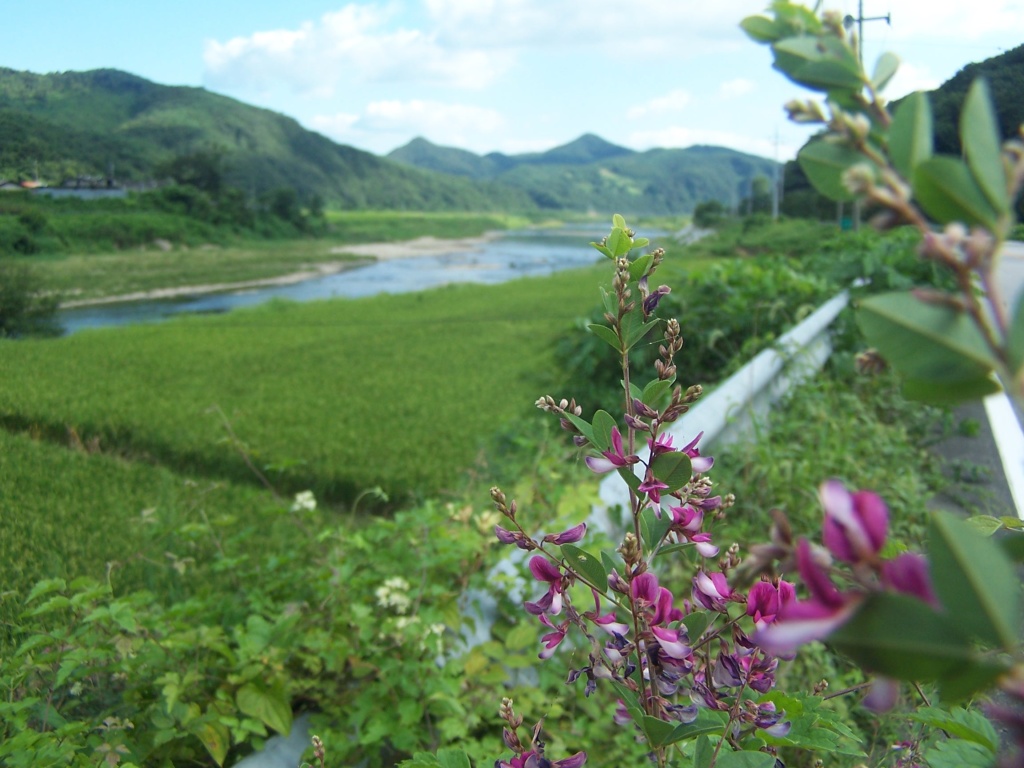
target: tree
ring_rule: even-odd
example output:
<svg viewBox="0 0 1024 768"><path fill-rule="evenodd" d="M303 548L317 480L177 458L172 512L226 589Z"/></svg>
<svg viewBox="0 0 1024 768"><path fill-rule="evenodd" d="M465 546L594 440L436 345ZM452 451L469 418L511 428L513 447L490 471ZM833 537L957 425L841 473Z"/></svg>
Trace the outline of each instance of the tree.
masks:
<svg viewBox="0 0 1024 768"><path fill-rule="evenodd" d="M58 301L57 296L44 294L36 273L27 266L5 259L0 259L0 338L16 338L26 336L48 336L59 335L60 327L56 320Z"/></svg>

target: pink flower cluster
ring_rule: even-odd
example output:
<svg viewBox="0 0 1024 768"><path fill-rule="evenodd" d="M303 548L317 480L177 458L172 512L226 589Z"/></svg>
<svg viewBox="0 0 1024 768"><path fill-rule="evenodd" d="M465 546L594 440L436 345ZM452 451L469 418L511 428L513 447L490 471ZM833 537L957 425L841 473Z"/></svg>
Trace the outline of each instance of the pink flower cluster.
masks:
<svg viewBox="0 0 1024 768"><path fill-rule="evenodd" d="M829 480L821 486L819 495L824 511L822 530L824 550L801 538L796 547L796 566L809 595L805 600L784 600L773 624L759 628L753 639L761 648L776 655L791 655L801 644L825 638L851 618L870 589L884 589L908 594L932 605L937 605L925 557L912 553L904 553L891 560L883 560L880 555L888 535L889 511L883 500L872 492L862 491L851 493L837 480ZM839 591L829 573L833 557L851 566L858 586L846 591Z"/></svg>

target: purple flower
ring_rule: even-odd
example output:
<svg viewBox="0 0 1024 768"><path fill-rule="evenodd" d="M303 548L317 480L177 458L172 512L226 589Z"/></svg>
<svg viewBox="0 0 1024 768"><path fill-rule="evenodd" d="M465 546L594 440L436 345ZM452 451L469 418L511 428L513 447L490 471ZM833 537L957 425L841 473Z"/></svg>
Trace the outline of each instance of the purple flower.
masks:
<svg viewBox="0 0 1024 768"><path fill-rule="evenodd" d="M698 448L696 447L698 442L704 434L702 431L688 444L680 450L690 457L693 472L698 474L708 472L712 467L715 460L711 457L702 457Z"/></svg>
<svg viewBox="0 0 1024 768"><path fill-rule="evenodd" d="M612 427L611 434L612 449L601 453L604 458L596 457L587 457L585 461L591 470L599 474L636 464L639 460L639 456L633 455L625 456L623 446L622 437L618 427Z"/></svg>
<svg viewBox="0 0 1024 768"><path fill-rule="evenodd" d="M541 637L541 641L545 647L538 655L539 658L545 660L551 657L554 653L559 644L563 641L568 631L569 621L565 621L556 627L544 614L539 616L540 622L554 631Z"/></svg>
<svg viewBox="0 0 1024 768"><path fill-rule="evenodd" d="M766 702L758 706L754 721L756 727L765 731L774 737L781 738L787 736L792 726L791 721L780 722L785 715L785 710L776 710L774 702Z"/></svg>
<svg viewBox="0 0 1024 768"><path fill-rule="evenodd" d="M894 559L883 563L881 575L883 583L888 587L896 591L915 597L937 609L940 605L933 589L927 559L922 555L908 552L900 555Z"/></svg>
<svg viewBox="0 0 1024 768"><path fill-rule="evenodd" d="M562 597L563 589L561 572L558 567L549 562L545 557L538 555L530 559L529 568L531 572L538 581L548 582L549 586L548 590L542 598L536 602L527 602L523 605L528 612L537 616L547 613L555 615L560 614L562 607Z"/></svg>
<svg viewBox="0 0 1024 768"><path fill-rule="evenodd" d="M862 700L862 705L874 713L883 713L892 710L898 701L900 690L899 683L895 680L880 676L872 679L868 693Z"/></svg>
<svg viewBox="0 0 1024 768"><path fill-rule="evenodd" d="M823 542L836 558L851 563L874 560L886 540L888 521L888 510L882 499L875 494L867 491L851 493L837 480L829 480L822 484L819 495L825 511L823 526Z"/></svg>
<svg viewBox="0 0 1024 768"><path fill-rule="evenodd" d="M579 752L572 756L558 761L552 761L532 750L514 757L510 761L500 760L495 762L495 768L579 768L586 763L587 756L586 752Z"/></svg>
<svg viewBox="0 0 1024 768"><path fill-rule="evenodd" d="M500 543L508 545L513 544L521 549L529 551L535 548L531 541L519 531L510 531L498 525L495 525L495 534Z"/></svg>
<svg viewBox="0 0 1024 768"><path fill-rule="evenodd" d="M653 609L649 622L652 625L663 625L683 619L683 612L673 606L674 597L668 589L659 586L657 578L652 572L646 572L634 578L631 587L631 595L641 608Z"/></svg>
<svg viewBox="0 0 1024 768"><path fill-rule="evenodd" d="M559 545L578 542L582 539L587 529L586 523L582 523L558 534L549 534L544 537L544 541L552 544Z"/></svg>
<svg viewBox="0 0 1024 768"><path fill-rule="evenodd" d="M647 495L649 506L655 510L656 515L660 520L661 514L661 498L660 491L668 489L668 485L655 478L652 473L648 470L646 479L638 486L637 491Z"/></svg>
<svg viewBox="0 0 1024 768"><path fill-rule="evenodd" d="M681 660L689 658L692 654L692 650L681 637L685 637L685 630L675 630L657 626L651 626L650 628L653 635L661 650L668 656L673 659Z"/></svg>
<svg viewBox="0 0 1024 768"><path fill-rule="evenodd" d="M700 570L693 579L693 598L707 609L723 613L727 612L727 603L735 598L735 593L729 585L724 574L719 572L709 573Z"/></svg>
<svg viewBox="0 0 1024 768"><path fill-rule="evenodd" d="M759 628L775 621L782 607L789 602L795 599L795 589L793 585L781 579L777 586L768 581L762 581L755 585L748 594L747 603L747 614L753 618L755 623Z"/></svg>
<svg viewBox="0 0 1024 768"><path fill-rule="evenodd" d="M662 297L670 293L671 291L670 287L665 285L661 285L643 299L643 314L645 318L655 311Z"/></svg>
<svg viewBox="0 0 1024 768"><path fill-rule="evenodd" d="M797 546L797 565L802 578L810 594L810 599L802 601L791 601L783 606L775 623L761 628L755 633L753 640L760 648L774 655L790 655L799 646L810 641L823 639L849 619L860 604L863 596L855 593L842 593L833 585L826 572L815 562L811 547L806 539L801 539Z"/></svg>
<svg viewBox="0 0 1024 768"><path fill-rule="evenodd" d="M583 613L584 617L590 619L602 629L613 636L624 637L629 633L629 625L617 621L614 611L608 613L604 615L600 615L600 601L598 592L592 589L592 593L595 603L595 607L593 611Z"/></svg>
<svg viewBox="0 0 1024 768"><path fill-rule="evenodd" d="M650 456L652 460L661 454L673 451L673 436L667 433L661 433L654 439L648 438L648 445L650 452Z"/></svg>

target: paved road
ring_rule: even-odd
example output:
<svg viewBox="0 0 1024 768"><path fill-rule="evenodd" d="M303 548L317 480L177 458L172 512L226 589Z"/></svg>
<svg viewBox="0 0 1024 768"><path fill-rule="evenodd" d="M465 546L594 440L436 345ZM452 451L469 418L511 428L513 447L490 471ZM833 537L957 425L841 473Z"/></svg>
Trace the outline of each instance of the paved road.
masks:
<svg viewBox="0 0 1024 768"><path fill-rule="evenodd" d="M998 278L999 288L1002 292L1009 309L1015 308L1017 298L1024 289L1024 242L1010 241L1005 244L1000 259L998 270Z"/></svg>

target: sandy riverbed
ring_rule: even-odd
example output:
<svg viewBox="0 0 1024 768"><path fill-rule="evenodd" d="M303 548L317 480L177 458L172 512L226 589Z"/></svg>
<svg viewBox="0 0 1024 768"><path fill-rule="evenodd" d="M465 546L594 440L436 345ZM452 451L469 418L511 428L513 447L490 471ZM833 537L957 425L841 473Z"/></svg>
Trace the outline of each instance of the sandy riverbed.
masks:
<svg viewBox="0 0 1024 768"><path fill-rule="evenodd" d="M472 252L479 250L483 244L497 238L501 233L490 231L479 237L454 239L441 239L430 236L426 236L406 241L382 243L371 243L347 246L337 246L330 249L331 254L347 254L372 257L382 260Z"/></svg>
<svg viewBox="0 0 1024 768"><path fill-rule="evenodd" d="M223 293L254 288L288 285L334 274L369 264L374 260L409 258L476 251L485 243L498 237L498 232L487 232L482 237L451 239L444 239L427 236L400 242L370 243L348 246L336 246L329 249L331 255L352 255L365 257L365 260L329 262L315 265L306 269L274 277L240 282L191 285L142 291L90 299L73 299L61 303L61 309L116 303L167 299L216 293Z"/></svg>

